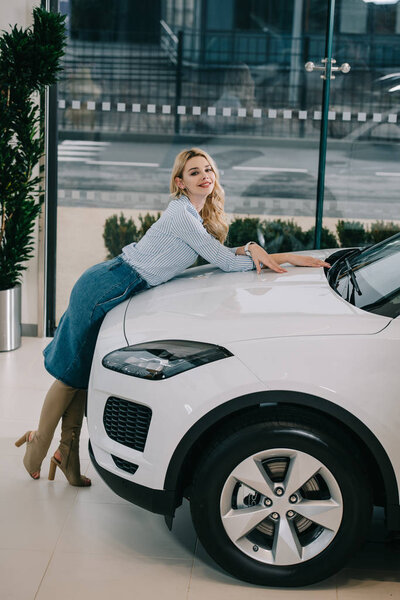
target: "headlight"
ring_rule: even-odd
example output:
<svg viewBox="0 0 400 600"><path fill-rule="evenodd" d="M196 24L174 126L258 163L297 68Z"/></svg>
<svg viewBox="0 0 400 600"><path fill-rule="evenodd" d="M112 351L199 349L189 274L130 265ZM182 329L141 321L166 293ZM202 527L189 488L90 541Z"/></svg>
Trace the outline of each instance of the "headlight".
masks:
<svg viewBox="0 0 400 600"><path fill-rule="evenodd" d="M200 342L176 340L163 340L133 345L118 349L106 355L103 359L102 363L105 368L136 377L155 380L168 378L201 365L216 361L233 355L223 347Z"/></svg>

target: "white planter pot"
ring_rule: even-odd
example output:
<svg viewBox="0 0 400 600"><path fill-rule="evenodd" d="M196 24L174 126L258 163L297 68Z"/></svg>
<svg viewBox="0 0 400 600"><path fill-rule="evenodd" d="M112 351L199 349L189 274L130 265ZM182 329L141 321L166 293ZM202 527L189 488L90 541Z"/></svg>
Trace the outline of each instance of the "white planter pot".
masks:
<svg viewBox="0 0 400 600"><path fill-rule="evenodd" d="M18 285L13 288L5 290L0 290L0 351L9 351L18 348L21 344L21 286Z"/></svg>

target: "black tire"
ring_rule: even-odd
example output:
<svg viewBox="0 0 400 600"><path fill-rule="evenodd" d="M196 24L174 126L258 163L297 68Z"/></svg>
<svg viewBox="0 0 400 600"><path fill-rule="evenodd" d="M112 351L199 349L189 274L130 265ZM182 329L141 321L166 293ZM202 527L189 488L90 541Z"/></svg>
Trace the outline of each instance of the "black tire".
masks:
<svg viewBox="0 0 400 600"><path fill-rule="evenodd" d="M260 423L254 415L231 424L214 442L198 466L190 494L191 514L198 537L210 556L227 572L244 581L259 585L286 587L310 585L326 578L341 568L365 538L371 520L372 504L372 492L357 446L326 419L310 420L294 413L284 419L275 417L270 422L264 415ZM255 493L238 500L249 488L232 476L232 471L245 461L241 467L247 474L247 465L253 466L248 458L259 453L259 457L267 456L262 468L274 468L275 478L278 467L278 479L287 478L280 484L275 483L273 503L282 507L282 513L271 526L272 515L266 519L268 535L256 527L234 543L223 525L220 505L222 493L223 506L232 497L228 518L234 510L246 508L238 502L249 502L253 510L264 507L271 500L264 495ZM322 519L318 514L315 521L305 519L297 512L293 540L301 540L299 553L305 556L292 564L279 563L281 556L290 563L292 555L280 554L270 559L274 551L273 540L281 539L278 533L281 525L283 533L287 524L293 532L293 522L289 524L289 513L283 506L286 489L278 502L276 486L284 488L286 481L290 483L288 466L293 459L308 464L315 460L322 465L321 470L300 489L294 509L304 510L307 499L316 493L316 500L333 502L333 495L341 500L335 510L336 527L323 527L316 522ZM306 522L305 533L297 524ZM292 452L283 453L284 448Z"/></svg>

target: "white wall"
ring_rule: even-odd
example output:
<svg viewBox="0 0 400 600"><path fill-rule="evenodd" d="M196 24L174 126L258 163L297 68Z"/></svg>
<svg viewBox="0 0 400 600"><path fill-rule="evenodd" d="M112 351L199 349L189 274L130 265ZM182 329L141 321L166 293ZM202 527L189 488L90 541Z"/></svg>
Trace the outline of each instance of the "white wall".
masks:
<svg viewBox="0 0 400 600"><path fill-rule="evenodd" d="M32 6L40 4L31 0L14 0L8 3L2 2L0 5L0 29L3 30L7 29L10 24L12 25L17 24L25 27L31 25Z"/></svg>
<svg viewBox="0 0 400 600"><path fill-rule="evenodd" d="M38 281L39 277L39 260L43 260L43 257L37 257L38 237L38 226L36 226L35 233L35 254L28 264L28 269L24 274L22 282L22 323L24 324L23 331L31 333L35 330L39 322L39 303L38 299L39 295ZM9 26L17 24L23 27L28 27L32 22L32 10L34 6L41 4L36 0L12 0L11 2L0 2L0 30L9 30Z"/></svg>

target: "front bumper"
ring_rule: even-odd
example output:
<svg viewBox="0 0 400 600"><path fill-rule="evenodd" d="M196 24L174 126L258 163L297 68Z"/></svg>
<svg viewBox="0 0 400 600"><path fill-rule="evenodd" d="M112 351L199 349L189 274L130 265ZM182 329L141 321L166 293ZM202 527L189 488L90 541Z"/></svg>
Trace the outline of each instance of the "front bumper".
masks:
<svg viewBox="0 0 400 600"><path fill-rule="evenodd" d="M118 495L124 499L154 513L161 514L169 517L173 517L176 509L182 502L178 500L174 490L158 490L149 488L120 477L100 466L95 459L90 440L89 442L89 455L93 465L105 483Z"/></svg>

